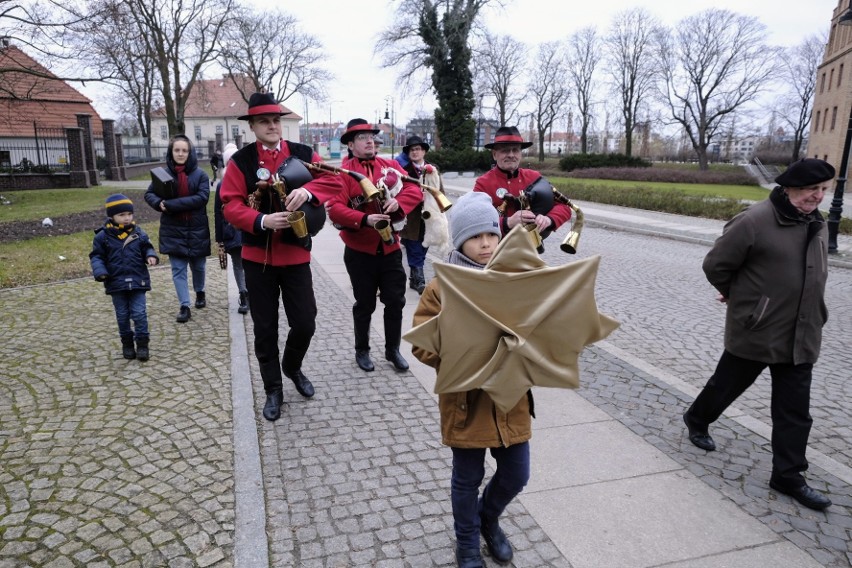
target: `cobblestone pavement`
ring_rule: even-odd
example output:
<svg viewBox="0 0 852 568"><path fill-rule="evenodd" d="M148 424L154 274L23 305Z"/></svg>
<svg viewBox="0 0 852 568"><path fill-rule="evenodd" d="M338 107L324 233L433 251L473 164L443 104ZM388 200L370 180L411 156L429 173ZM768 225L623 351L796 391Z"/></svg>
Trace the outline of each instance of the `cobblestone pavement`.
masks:
<svg viewBox="0 0 852 568"><path fill-rule="evenodd" d="M0 565L4 568L128 567L233 567L234 498L232 429L225 275L210 263L207 278L208 309L194 310L189 324L176 324L177 303L168 267L152 270L153 291L147 295L151 335L151 359L145 363L123 360L112 305L100 284L88 278L58 284L0 291L0 512Z"/></svg>
<svg viewBox="0 0 852 568"><path fill-rule="evenodd" d="M317 394L308 401L285 383L285 400L289 403L278 422L259 421L261 452L266 487L268 527L272 566L327 567L418 567L455 565L451 508L448 497L451 451L441 444L436 403L410 373L398 373L383 357L383 337L373 332L371 342L376 371L366 374L355 366L351 318L352 296L345 293L314 263L314 284L319 310L317 331L303 370L316 386ZM514 501L501 523L516 549L515 567L570 566L523 507ZM264 402L263 389L255 359L251 361L258 416ZM381 319L381 305L373 317ZM249 346L253 340L249 329Z"/></svg>
<svg viewBox="0 0 852 568"><path fill-rule="evenodd" d="M175 324L176 303L168 269L155 269L148 304L152 335L152 360L146 363L122 360L112 308L100 285L89 279L0 292L0 567L234 567L235 478L226 279L211 261L208 265L208 308L194 311L189 324ZM320 265L313 266L319 308L318 329L304 369L318 389L311 401L285 387L286 408L280 421L269 423L260 416L264 396L251 346L251 324L246 320L266 504L271 567L452 566L454 545L449 499L450 451L441 445L434 400L410 373L397 373L382 357L382 337L372 334L377 371L363 374L352 361L351 295L340 289ZM813 463L808 477L816 488L828 491L835 504L825 513L813 512L767 490L771 456L767 439L740 419L724 417L712 430L721 450L702 453L687 442L678 417L692 399L677 386L677 380L700 389L720 354L724 313L699 268L707 246L589 227L584 232L578 257L602 254L597 293L600 309L622 321L617 333L583 353L584 383L579 393L828 568L852 565L852 500L849 483ZM811 447L846 468L852 467L848 333L852 326L852 270L831 268L827 301L831 314L813 386ZM571 566L518 501L509 506L504 527L516 549L515 567ZM768 381L761 379L736 403L751 420L768 426ZM551 245L544 256L549 265L571 260ZM549 239L558 243L566 228Z"/></svg>

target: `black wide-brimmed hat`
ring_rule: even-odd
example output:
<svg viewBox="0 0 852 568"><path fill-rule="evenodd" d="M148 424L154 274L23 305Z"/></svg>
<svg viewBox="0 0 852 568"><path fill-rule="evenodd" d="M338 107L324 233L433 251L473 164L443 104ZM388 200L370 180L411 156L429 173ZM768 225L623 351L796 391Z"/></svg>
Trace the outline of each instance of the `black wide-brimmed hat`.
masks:
<svg viewBox="0 0 852 568"><path fill-rule="evenodd" d="M412 135L407 138L407 144L403 146L402 150L404 154L408 154L412 146L421 146L424 151L428 152L431 146L427 143L420 137L416 135Z"/></svg>
<svg viewBox="0 0 852 568"><path fill-rule="evenodd" d="M496 145L519 144L523 150L533 145L533 142L524 141L517 127L511 126L501 126L496 132L492 143L483 145L487 149L493 149Z"/></svg>
<svg viewBox="0 0 852 568"><path fill-rule="evenodd" d="M790 188L798 188L811 186L826 181L833 179L835 175L835 168L829 163L819 159L813 158L805 158L790 165L787 170L774 179L779 186Z"/></svg>
<svg viewBox="0 0 852 568"><path fill-rule="evenodd" d="M254 93L249 97L248 108L248 114L239 116L237 120L248 120L252 117L259 115L270 114L282 116L292 113L288 111L283 111L280 105L271 93Z"/></svg>
<svg viewBox="0 0 852 568"><path fill-rule="evenodd" d="M341 137L339 141L343 144L346 144L351 141L354 137L356 135L363 132L369 132L375 135L379 133L379 130L375 128L365 120L360 118L356 118L349 121L347 124L346 130Z"/></svg>

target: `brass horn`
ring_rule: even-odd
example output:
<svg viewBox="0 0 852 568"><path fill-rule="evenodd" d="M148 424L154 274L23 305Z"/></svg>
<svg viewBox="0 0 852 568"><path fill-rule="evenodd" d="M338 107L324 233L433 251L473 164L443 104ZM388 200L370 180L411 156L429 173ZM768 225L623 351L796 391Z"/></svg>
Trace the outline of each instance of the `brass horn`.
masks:
<svg viewBox="0 0 852 568"><path fill-rule="evenodd" d="M303 162L307 168L317 171L327 171L337 174L344 173L355 179L360 185L365 200L371 202L382 194L367 177L357 172L328 165L321 162Z"/></svg>
<svg viewBox="0 0 852 568"><path fill-rule="evenodd" d="M438 189L422 183L419 179L405 175L401 175L401 180L411 182L416 184L424 190L429 192L435 200L441 212L444 213L453 206L452 202Z"/></svg>
<svg viewBox="0 0 852 568"><path fill-rule="evenodd" d="M584 215L580 208L575 205L566 198L567 204L575 213L575 217L571 229L561 244L560 249L564 252L570 254L576 254L578 243L584 223Z"/></svg>

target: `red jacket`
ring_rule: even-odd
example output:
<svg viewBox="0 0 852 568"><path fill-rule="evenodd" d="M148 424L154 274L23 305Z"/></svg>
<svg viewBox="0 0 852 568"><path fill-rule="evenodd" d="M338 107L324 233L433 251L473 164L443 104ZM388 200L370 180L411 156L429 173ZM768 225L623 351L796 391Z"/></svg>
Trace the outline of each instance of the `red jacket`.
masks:
<svg viewBox="0 0 852 568"><path fill-rule="evenodd" d="M348 175L341 174L345 190L329 200L328 215L332 222L341 227L340 235L346 246L358 251L370 254L376 254L381 246L384 255L400 249L399 239L396 232L393 245L384 244L377 230L365 223L369 214L382 213L379 198L369 202L364 201L362 189L357 180ZM423 199L422 191L418 185L405 181L396 198L400 206L398 210L390 214L391 222L398 222L407 216ZM401 175L406 175L405 171L396 161L377 157L373 159L372 175L368 173L367 169L358 158L349 158L343 161L341 168L366 175L375 185L382 176L381 168L388 167L395 169Z"/></svg>
<svg viewBox="0 0 852 568"><path fill-rule="evenodd" d="M244 233L242 252L242 258L254 262L276 266L296 265L310 262L310 252L301 246L284 242L277 238L276 232L261 228L261 220L264 214L275 212L281 208L275 199L271 201L273 211L257 211L247 205L247 198L249 193L247 180L257 181L256 170L261 167L275 173L282 162L291 155L288 143L282 140L279 153L274 162L265 163L262 157L260 143L244 147L234 154L226 169L219 192L223 205L223 213L226 220ZM312 194L311 204L319 206L343 190L339 177L331 173L311 171L314 180L302 186ZM289 143L304 152L311 154L310 161L315 162L321 161L320 156L305 146ZM260 239L264 246L251 243L266 235L265 239Z"/></svg>
<svg viewBox="0 0 852 568"><path fill-rule="evenodd" d="M495 207L499 207L505 202L497 196L497 189L504 188L512 195L517 197L525 189L542 176L538 171L529 169L520 168L514 172L508 173L495 167L480 177L475 181L474 190L488 194L491 198ZM556 230L571 218L572 210L566 205L556 202L547 215L553 222L552 230ZM501 227L504 233L507 232L506 219L519 210L514 202L509 200L501 217Z"/></svg>

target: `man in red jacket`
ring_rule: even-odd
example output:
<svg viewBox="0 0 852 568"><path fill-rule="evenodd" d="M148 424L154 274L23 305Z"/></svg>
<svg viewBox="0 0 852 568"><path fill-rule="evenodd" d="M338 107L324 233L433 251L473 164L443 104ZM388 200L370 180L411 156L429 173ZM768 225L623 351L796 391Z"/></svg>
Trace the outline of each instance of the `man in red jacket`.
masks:
<svg viewBox="0 0 852 568"><path fill-rule="evenodd" d="M572 210L566 204L556 203L547 211L535 211L528 209L519 209L517 201L511 198L519 195L542 175L536 170L520 168L521 150L531 146L532 142L524 141L517 128L502 126L496 131L493 143L485 144L485 148L490 149L496 166L478 178L474 186L474 191L484 192L490 196L495 207L501 210L501 230L504 235L520 223L527 224L534 224L543 238L557 229L571 218Z"/></svg>
<svg viewBox="0 0 852 568"><path fill-rule="evenodd" d="M343 190L339 177L321 172L310 174L315 178L300 187L290 188L283 202L266 182L291 155L305 162L317 162L321 159L309 146L282 140L280 116L287 114L270 93L256 93L250 96L248 114L237 118L246 121L258 140L233 154L220 188L224 217L235 227L241 230L243 263L255 338L254 345L267 398L263 413L266 420L278 420L283 402L282 373L292 380L298 392L308 398L314 396L315 388L300 369L314 333L317 310L313 289L310 262L310 238L298 238L290 227L288 214L301 208L315 220L319 215L318 228L324 220L324 202ZM284 354L279 366L278 329L279 297L282 298L290 330L285 343ZM254 207L249 205L250 194Z"/></svg>
<svg viewBox="0 0 852 568"><path fill-rule="evenodd" d="M340 230L340 235L345 244L344 261L352 284L355 300L353 310L356 362L363 371L374 371L374 365L370 357L369 334L371 315L375 311L377 292L384 307L385 357L399 370L407 370L409 365L399 352L402 322L402 310L405 304L406 276L402 266L402 254L397 233L389 226L390 238L384 241L375 226L399 222L423 200L422 191L416 184L404 182L400 191L394 197L387 195L368 201L359 183L351 177L345 177L345 190L329 200L328 216ZM363 119L357 118L350 121L341 139L341 143L347 144L351 157L343 161L341 168L364 175L375 184L384 177L386 187L393 187L403 173L398 163L393 160L378 157L374 137L379 132Z"/></svg>

